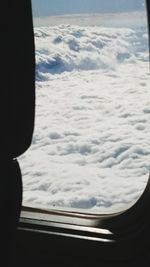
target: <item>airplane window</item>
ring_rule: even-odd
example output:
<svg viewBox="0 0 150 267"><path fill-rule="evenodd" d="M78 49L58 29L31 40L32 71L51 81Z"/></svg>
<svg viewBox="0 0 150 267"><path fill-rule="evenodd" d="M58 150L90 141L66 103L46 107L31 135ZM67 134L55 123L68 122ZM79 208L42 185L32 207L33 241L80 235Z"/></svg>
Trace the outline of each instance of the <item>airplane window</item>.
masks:
<svg viewBox="0 0 150 267"><path fill-rule="evenodd" d="M146 184L148 178L150 166L150 141L149 137L150 127L149 63L148 36L146 8L145 1L141 0L60 0L32 0L36 55L36 114L34 135L30 149L19 158L23 176L24 193L23 198L23 204L30 206L40 206L51 208L81 209L85 212L105 213L123 209L138 199Z"/></svg>

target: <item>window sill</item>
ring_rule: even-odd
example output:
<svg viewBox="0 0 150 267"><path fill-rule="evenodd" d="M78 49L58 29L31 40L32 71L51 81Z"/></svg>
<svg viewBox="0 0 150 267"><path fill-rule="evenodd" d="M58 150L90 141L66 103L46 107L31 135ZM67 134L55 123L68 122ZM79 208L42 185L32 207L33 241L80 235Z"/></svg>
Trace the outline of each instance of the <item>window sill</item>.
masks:
<svg viewBox="0 0 150 267"><path fill-rule="evenodd" d="M101 215L82 214L73 212L57 211L45 211L34 209L23 208L20 219L17 235L17 242L16 246L18 255L20 260L25 261L25 267L29 262L34 264L34 266L50 266L51 262L55 262L55 266L99 266L100 262L102 266L133 266L149 266L150 260L149 252L150 242L150 229L149 225L150 221L150 213L149 209L150 201L150 179L143 193L139 200L129 209L119 214Z"/></svg>

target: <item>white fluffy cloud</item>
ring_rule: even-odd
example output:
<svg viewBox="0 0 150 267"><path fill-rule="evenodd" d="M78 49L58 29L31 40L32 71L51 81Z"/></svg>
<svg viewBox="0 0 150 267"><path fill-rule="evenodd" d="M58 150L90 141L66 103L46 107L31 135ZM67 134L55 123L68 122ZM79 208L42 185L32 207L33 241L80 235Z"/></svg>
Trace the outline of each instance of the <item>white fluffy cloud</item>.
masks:
<svg viewBox="0 0 150 267"><path fill-rule="evenodd" d="M145 186L149 171L150 143L149 137L150 127L149 72L147 34L145 28L132 29L126 28L111 28L95 26L84 27L84 26L59 25L57 26L35 28L36 44L36 59L37 63L36 72L37 79L36 84L36 124L31 148L19 158L22 169L24 188L24 204L38 204L50 207L61 206L88 209L99 212L110 211L110 209L121 209L125 205L129 205L137 199Z"/></svg>

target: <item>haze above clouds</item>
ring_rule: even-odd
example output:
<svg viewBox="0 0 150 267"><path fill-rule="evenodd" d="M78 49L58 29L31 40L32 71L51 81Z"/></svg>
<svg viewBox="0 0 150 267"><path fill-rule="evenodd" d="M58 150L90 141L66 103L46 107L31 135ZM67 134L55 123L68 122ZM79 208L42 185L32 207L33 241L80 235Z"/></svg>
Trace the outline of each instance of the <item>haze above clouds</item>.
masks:
<svg viewBox="0 0 150 267"><path fill-rule="evenodd" d="M145 2L144 0L91 0L61 0L32 0L33 10L34 17L35 16L42 16L57 15L70 14L91 13L99 13L106 12L104 13L117 12L122 12L140 10L144 8Z"/></svg>

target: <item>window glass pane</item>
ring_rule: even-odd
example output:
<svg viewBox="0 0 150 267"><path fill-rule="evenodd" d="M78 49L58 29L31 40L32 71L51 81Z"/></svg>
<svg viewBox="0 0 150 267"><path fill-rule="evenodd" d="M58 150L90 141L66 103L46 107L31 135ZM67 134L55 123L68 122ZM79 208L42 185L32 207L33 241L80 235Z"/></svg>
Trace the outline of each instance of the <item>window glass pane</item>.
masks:
<svg viewBox="0 0 150 267"><path fill-rule="evenodd" d="M41 205L45 208L77 208L93 212L109 212L123 209L137 200L145 186L149 172L150 141L149 136L150 126L149 64L147 22L145 1L139 0L107 0L103 1L97 0L32 0L33 7L36 53L36 111L35 128L32 145L28 151L19 158L23 176L24 194L24 205Z"/></svg>

